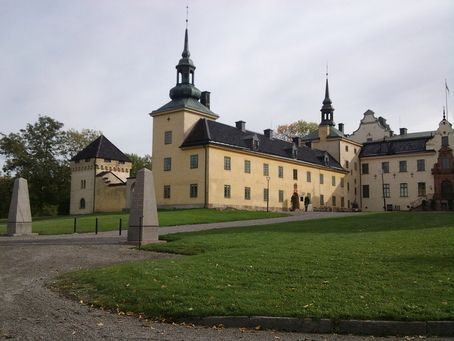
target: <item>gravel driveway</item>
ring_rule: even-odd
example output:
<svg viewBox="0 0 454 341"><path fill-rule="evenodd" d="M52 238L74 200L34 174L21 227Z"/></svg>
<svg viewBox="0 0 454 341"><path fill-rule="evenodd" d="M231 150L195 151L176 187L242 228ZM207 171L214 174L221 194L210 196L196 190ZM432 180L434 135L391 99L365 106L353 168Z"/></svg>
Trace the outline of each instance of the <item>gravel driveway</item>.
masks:
<svg viewBox="0 0 454 341"><path fill-rule="evenodd" d="M46 288L46 284L51 282L52 278L63 272L84 268L97 267L115 263L147 259L157 259L177 256L135 250L124 243L125 237L117 237L110 233L95 235L53 236L49 237L41 236L18 238L0 237L0 339L35 340L95 340L99 339L114 340L373 340L380 340L380 338L329 335L315 335L266 331L256 331L236 329L221 329L178 325L141 320L135 317L117 315L109 312L96 309L62 297Z"/></svg>

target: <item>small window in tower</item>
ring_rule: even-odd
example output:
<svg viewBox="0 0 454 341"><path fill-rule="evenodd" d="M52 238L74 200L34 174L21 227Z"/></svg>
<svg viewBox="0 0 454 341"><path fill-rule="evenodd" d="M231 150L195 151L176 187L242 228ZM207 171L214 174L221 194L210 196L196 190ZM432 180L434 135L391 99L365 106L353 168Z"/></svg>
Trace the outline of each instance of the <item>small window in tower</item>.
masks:
<svg viewBox="0 0 454 341"><path fill-rule="evenodd" d="M80 202L79 209L85 209L86 203L85 204L85 199L83 198L79 200L81 201Z"/></svg>
<svg viewBox="0 0 454 341"><path fill-rule="evenodd" d="M172 131L165 131L164 138L164 143L167 144L171 144L172 142Z"/></svg>

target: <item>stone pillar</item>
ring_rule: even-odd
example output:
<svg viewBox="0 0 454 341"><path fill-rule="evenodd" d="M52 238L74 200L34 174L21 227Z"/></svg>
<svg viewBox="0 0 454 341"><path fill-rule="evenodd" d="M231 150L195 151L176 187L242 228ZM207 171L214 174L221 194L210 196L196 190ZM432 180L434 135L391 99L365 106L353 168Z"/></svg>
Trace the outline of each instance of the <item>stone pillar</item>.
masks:
<svg viewBox="0 0 454 341"><path fill-rule="evenodd" d="M15 181L10 205L7 226L7 235L12 236L32 234L32 222L31 213L27 180L22 178L16 178Z"/></svg>
<svg viewBox="0 0 454 341"><path fill-rule="evenodd" d="M159 224L158 220L156 198L152 171L145 168L138 171L136 178L136 182L132 198L129 219L128 237L127 241L131 243L140 243L144 244L158 242L158 230Z"/></svg>

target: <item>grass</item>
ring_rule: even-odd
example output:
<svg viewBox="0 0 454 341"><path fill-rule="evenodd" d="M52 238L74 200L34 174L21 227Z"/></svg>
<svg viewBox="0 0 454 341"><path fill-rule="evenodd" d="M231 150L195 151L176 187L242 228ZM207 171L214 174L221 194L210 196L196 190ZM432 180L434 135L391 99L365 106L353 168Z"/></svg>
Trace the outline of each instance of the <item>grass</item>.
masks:
<svg viewBox="0 0 454 341"><path fill-rule="evenodd" d="M55 286L71 296L97 306L156 317L171 318L186 316L235 315L295 316L300 317L411 320L454 320L454 213L381 213L350 217L242 228L169 235L164 238L169 243L147 245L148 250L171 252L193 255L174 259L144 261L70 273L59 277Z"/></svg>
<svg viewBox="0 0 454 341"><path fill-rule="evenodd" d="M185 210L166 210L158 212L159 218L160 226L170 226L188 224L195 224L255 219L279 217L287 215L282 213L255 211L223 210L223 211L211 209L189 209ZM94 215L77 216L77 233L95 232L96 217L98 220L98 232L106 231L117 230L119 226L119 220L122 219L122 228L127 230L129 214L110 214L101 213ZM64 217L38 218L33 218L33 232L45 235L62 234L69 234L74 232L74 217L66 216ZM6 233L6 218L0 221L0 234Z"/></svg>

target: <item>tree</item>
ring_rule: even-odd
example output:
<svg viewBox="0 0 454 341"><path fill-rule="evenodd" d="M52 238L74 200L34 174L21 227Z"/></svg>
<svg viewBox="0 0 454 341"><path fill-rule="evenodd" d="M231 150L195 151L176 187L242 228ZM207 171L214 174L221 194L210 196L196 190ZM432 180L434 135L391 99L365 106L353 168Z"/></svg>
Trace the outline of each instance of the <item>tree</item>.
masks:
<svg viewBox="0 0 454 341"><path fill-rule="evenodd" d="M133 153L129 154L126 154L131 161L132 162L132 166L130 176L135 177L137 173L137 171L143 168L152 169L152 164L151 157L150 155L146 155L143 157Z"/></svg>
<svg viewBox="0 0 454 341"><path fill-rule="evenodd" d="M14 178L7 176L1 176L0 174L0 218L6 218L8 215L9 208L11 197L13 187L14 183Z"/></svg>
<svg viewBox="0 0 454 341"><path fill-rule="evenodd" d="M6 160L3 169L8 176L12 175L20 176L28 180L31 207L33 215L46 215L67 214L69 210L70 186L70 175L69 160L75 153L79 151L100 134L100 132L84 128L81 132L71 129L64 132L63 124L47 116L40 116L35 124L27 124L26 128L21 130L17 133L4 134L0 132L0 154L4 155Z"/></svg>
<svg viewBox="0 0 454 341"><path fill-rule="evenodd" d="M313 122L307 122L303 120L300 120L293 123L280 125L277 128L277 133L276 137L288 141L290 141L292 137L298 136L302 137L318 129L318 124Z"/></svg>
<svg viewBox="0 0 454 341"><path fill-rule="evenodd" d="M82 129L80 132L74 129L70 129L65 132L64 139L65 157L68 161L74 156L97 138L102 135L102 132L100 131L89 129Z"/></svg>
<svg viewBox="0 0 454 341"><path fill-rule="evenodd" d="M67 172L63 165L60 157L62 153L62 143L64 135L62 130L63 124L46 116L40 116L38 120L35 124L27 124L26 129L21 129L19 133L1 134L0 145L0 152L7 158L3 169L9 176L12 172L27 179L29 183L29 191L32 210L37 214L42 214L52 206L58 206L59 198L61 194L60 189L67 184Z"/></svg>

